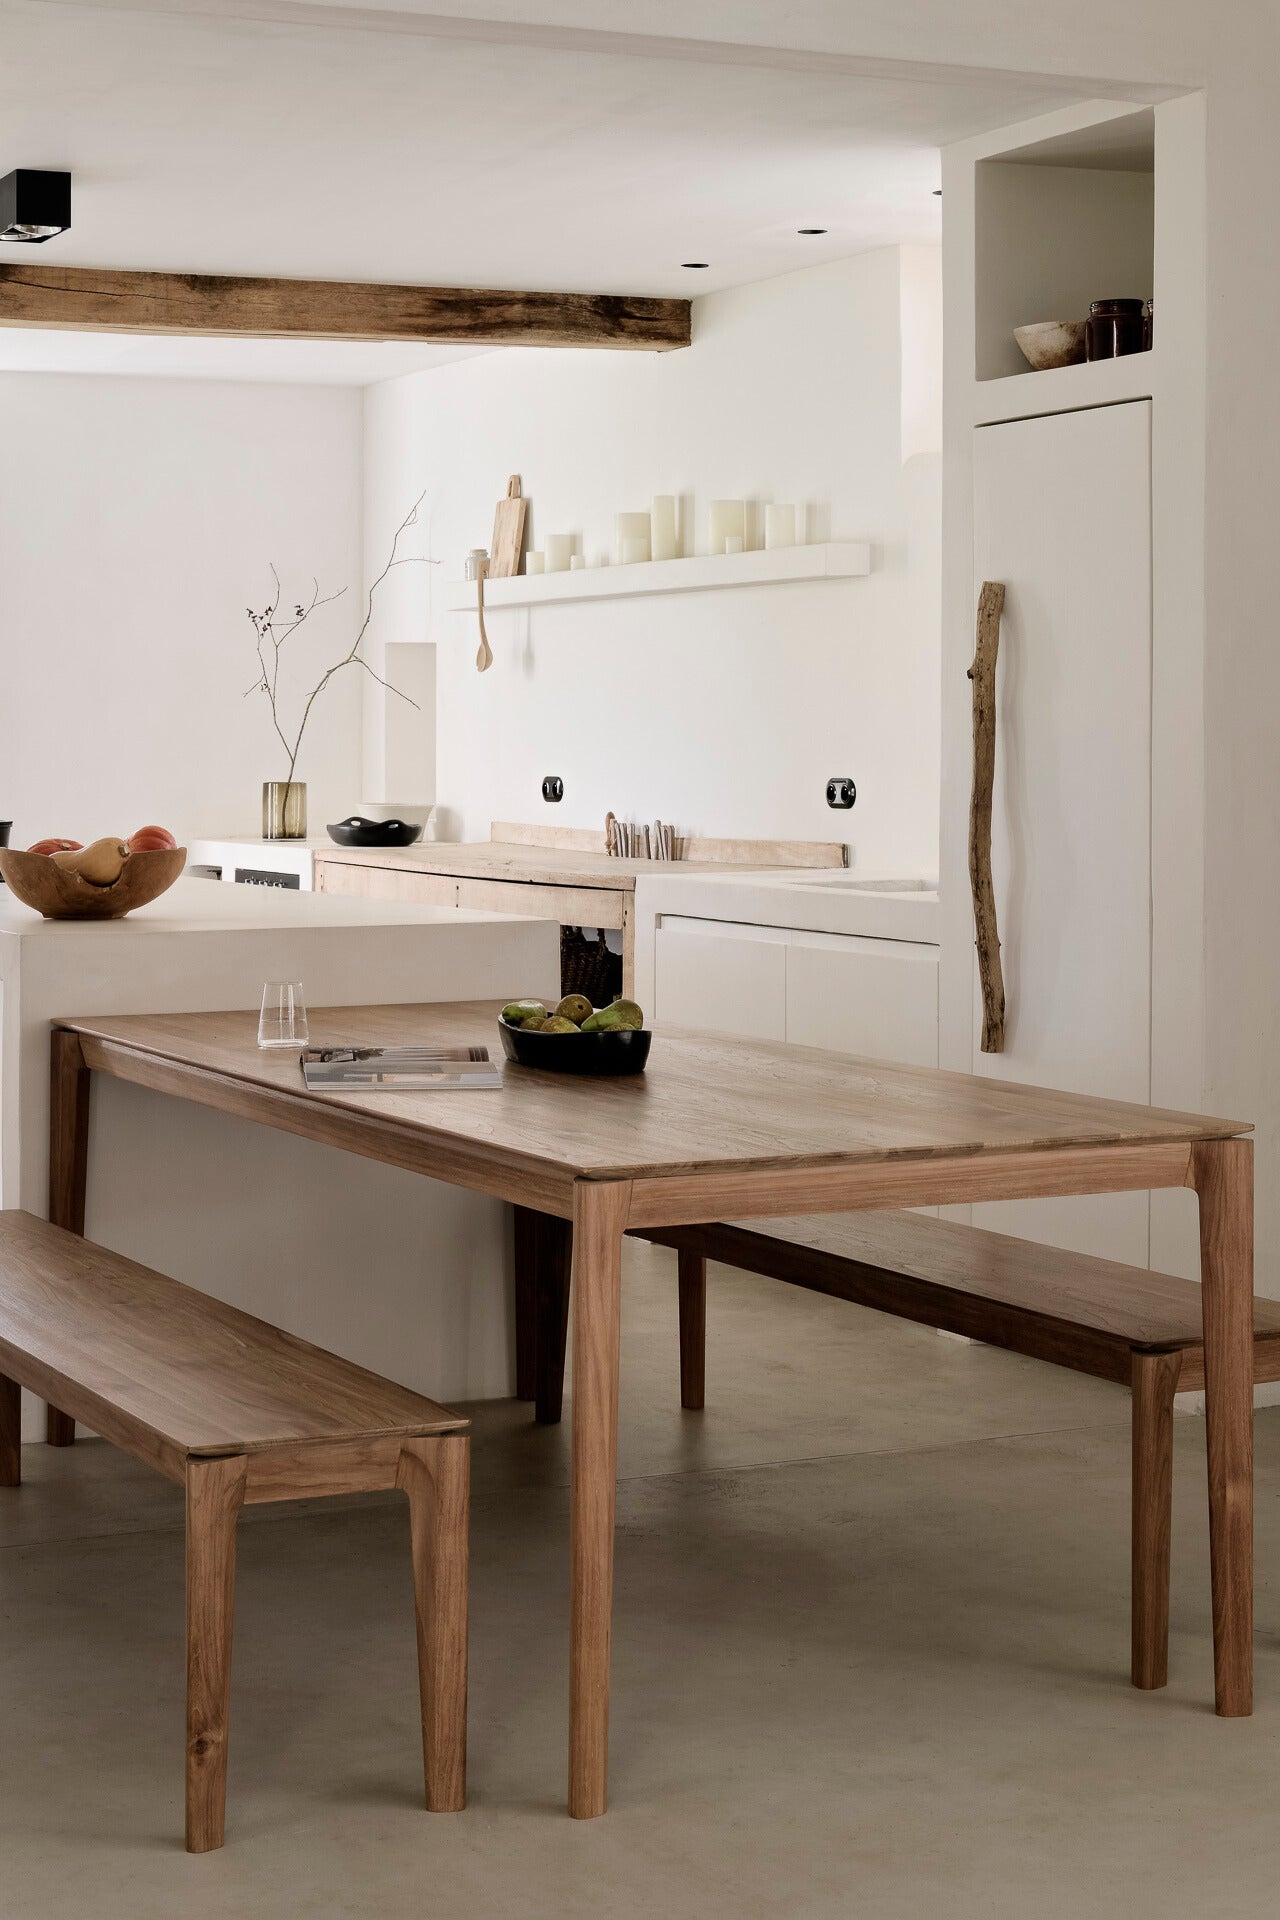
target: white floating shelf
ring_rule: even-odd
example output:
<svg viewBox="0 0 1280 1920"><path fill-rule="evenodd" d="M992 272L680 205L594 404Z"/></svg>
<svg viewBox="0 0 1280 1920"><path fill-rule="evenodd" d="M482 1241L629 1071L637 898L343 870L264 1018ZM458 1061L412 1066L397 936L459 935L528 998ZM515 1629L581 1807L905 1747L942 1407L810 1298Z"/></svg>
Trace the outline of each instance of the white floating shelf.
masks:
<svg viewBox="0 0 1280 1920"><path fill-rule="evenodd" d="M864 577L871 572L871 547L865 542L835 542L625 565L621 565L485 581L485 610L658 593L673 593L787 582ZM447 586L447 607L453 611L473 610L476 605L476 582L456 580Z"/></svg>

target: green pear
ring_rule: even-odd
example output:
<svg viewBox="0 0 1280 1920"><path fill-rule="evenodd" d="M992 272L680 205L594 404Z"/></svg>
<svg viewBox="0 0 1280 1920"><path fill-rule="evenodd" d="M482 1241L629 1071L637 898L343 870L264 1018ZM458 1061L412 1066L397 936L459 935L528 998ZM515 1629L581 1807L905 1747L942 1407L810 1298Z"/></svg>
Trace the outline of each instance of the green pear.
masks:
<svg viewBox="0 0 1280 1920"><path fill-rule="evenodd" d="M545 1019L547 1010L541 1001L531 1000L518 1000L507 1004L502 1010L502 1019L510 1026L523 1026L531 1019L540 1017Z"/></svg>

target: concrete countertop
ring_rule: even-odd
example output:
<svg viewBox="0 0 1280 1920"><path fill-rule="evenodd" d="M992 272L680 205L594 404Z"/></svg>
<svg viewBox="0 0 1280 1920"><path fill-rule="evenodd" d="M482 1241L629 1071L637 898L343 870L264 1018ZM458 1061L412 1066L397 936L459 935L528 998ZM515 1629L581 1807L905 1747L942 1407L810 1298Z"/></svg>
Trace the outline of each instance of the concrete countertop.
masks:
<svg viewBox="0 0 1280 1920"><path fill-rule="evenodd" d="M109 935L159 935L384 928L414 926L502 923L522 916L324 894L307 890L216 884L201 878L181 878L158 899L118 920L47 920L15 899L8 887L0 887L0 936L54 940L81 937L88 928Z"/></svg>
<svg viewBox="0 0 1280 1920"><path fill-rule="evenodd" d="M843 869L803 869L706 873L676 864L657 873L639 875L636 886L637 938L645 925L661 914L834 934L937 944L942 936L937 882L929 878L865 873Z"/></svg>

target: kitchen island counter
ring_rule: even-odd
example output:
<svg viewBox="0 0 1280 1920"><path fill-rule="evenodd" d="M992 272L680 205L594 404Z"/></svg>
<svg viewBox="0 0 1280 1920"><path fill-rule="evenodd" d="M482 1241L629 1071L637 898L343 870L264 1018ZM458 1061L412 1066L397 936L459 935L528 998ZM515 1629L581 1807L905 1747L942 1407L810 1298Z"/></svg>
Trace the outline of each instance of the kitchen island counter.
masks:
<svg viewBox="0 0 1280 1920"><path fill-rule="evenodd" d="M107 1245L444 1401L510 1392L511 1364L509 1219L499 1203L215 1114L203 1113L137 1087L112 1083L95 1103L86 1232ZM0 1201L47 1213L49 1028L55 1018L111 1013L256 1009L266 979L301 979L309 1006L451 1001L480 992L499 998L557 993L558 929L547 922L489 913L183 880L161 898L119 922L44 921L0 887ZM25 1408L26 1437L37 1437L32 1407ZM476 1033L476 1041L497 1047L496 1034Z"/></svg>

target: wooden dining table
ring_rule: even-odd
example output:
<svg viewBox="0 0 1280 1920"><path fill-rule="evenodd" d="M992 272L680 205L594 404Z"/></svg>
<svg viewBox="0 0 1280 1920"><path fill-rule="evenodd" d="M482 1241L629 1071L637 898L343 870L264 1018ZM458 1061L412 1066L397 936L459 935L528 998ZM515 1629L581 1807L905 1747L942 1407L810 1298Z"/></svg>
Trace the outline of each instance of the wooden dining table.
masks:
<svg viewBox="0 0 1280 1920"><path fill-rule="evenodd" d="M1216 1707L1220 1715L1248 1715L1252 1704L1253 1467L1252 1463L1253 1155L1246 1124L703 1031L658 1030L644 1075L600 1080L506 1066L501 1091L308 1094L295 1055L259 1051L253 1012L67 1019L52 1030L50 1218L83 1233L91 1076L99 1073L495 1197L572 1229L572 1401L569 1812L583 1818L606 1811L623 1234L629 1229L758 1217L1188 1187L1198 1195L1202 1277ZM468 1003L326 1009L312 1014L312 1042L371 1045L417 1040L498 1045L495 1004ZM51 1408L48 1438L65 1445L75 1430Z"/></svg>

